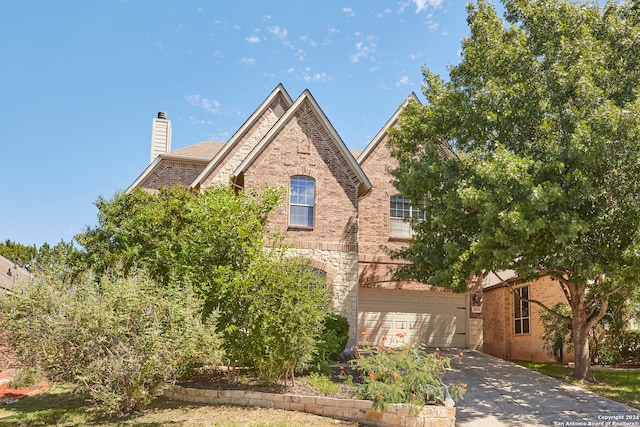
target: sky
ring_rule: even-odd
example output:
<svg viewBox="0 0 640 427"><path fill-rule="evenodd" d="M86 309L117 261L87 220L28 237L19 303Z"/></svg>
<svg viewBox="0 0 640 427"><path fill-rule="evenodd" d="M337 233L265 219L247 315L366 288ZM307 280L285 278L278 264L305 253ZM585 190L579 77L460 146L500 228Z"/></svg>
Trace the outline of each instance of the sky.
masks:
<svg viewBox="0 0 640 427"><path fill-rule="evenodd" d="M227 141L280 82L294 100L308 88L349 149L363 149L412 91L424 102L421 91L423 66L447 78L447 67L458 63L462 39L468 34L464 0L325 0L321 1L139 0L24 0L3 2L0 18L0 174L0 239L28 245L56 244L97 225L97 198L110 198L129 187L149 163L152 119L163 110L172 122L172 150L208 140Z"/></svg>

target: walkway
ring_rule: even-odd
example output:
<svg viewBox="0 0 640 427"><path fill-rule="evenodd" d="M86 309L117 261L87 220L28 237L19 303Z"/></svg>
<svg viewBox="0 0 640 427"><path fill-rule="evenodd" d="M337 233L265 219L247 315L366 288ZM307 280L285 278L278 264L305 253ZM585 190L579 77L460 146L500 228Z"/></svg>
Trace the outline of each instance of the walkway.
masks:
<svg viewBox="0 0 640 427"><path fill-rule="evenodd" d="M580 426L640 426L640 411L574 386L514 364L479 352L465 350L460 364L452 357L452 371L445 376L445 382L461 382L469 385L464 399L456 404L457 412L457 426L462 427L472 426L476 427Z"/></svg>

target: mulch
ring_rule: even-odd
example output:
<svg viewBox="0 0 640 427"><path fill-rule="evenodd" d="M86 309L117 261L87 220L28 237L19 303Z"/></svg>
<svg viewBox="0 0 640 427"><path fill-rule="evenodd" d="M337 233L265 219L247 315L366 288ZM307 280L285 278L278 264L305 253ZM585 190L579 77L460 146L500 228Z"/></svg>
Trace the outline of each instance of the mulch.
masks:
<svg viewBox="0 0 640 427"><path fill-rule="evenodd" d="M24 397L42 390L49 388L52 385L48 383L44 383L31 387L27 387L11 388L11 379L15 375L16 369L5 369L0 371L0 407L6 405L17 402L19 400Z"/></svg>

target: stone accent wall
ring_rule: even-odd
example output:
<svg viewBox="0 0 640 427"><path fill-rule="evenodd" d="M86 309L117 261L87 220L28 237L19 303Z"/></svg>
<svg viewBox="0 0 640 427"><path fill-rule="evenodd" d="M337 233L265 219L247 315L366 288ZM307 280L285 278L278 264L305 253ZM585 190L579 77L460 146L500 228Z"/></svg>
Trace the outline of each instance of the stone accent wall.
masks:
<svg viewBox="0 0 640 427"><path fill-rule="evenodd" d="M348 251L332 248L324 250L323 245L313 248L306 248L296 247L287 251L288 256L304 258L312 262L311 266L326 272L328 281L328 290L332 296L333 311L347 318L349 325L349 341L348 346L355 345L357 336L357 315L358 293L357 278L358 256L356 251Z"/></svg>
<svg viewBox="0 0 640 427"><path fill-rule="evenodd" d="M506 285L487 288L483 292L485 306L491 307L491 312L484 312L484 344L483 351L488 354L505 359L510 360L540 362L551 362L555 361L543 348L542 336L543 332L543 326L540 319L541 308L535 304L530 303L530 334L514 334L514 298L510 288ZM519 286L530 285L530 298L538 300L550 307L559 302L565 302L566 299L559 283L547 276ZM564 357L565 363L573 360L573 355L565 350Z"/></svg>
<svg viewBox="0 0 640 427"><path fill-rule="evenodd" d="M174 385L165 390L164 395L168 398L195 403L216 404L221 405L256 406L303 412L344 420L352 420L367 425L383 427L421 426L428 427L455 427L455 408L448 408L441 406L426 406L417 414L412 413L412 407L408 405L390 404L384 412L372 410L372 401L288 394L280 394L239 390L225 390L193 389Z"/></svg>
<svg viewBox="0 0 640 427"><path fill-rule="evenodd" d="M161 162L155 169L138 187L145 189L158 189L162 187L170 187L176 185L180 185L189 186L202 171L206 167L206 162L183 162L177 161L161 160Z"/></svg>

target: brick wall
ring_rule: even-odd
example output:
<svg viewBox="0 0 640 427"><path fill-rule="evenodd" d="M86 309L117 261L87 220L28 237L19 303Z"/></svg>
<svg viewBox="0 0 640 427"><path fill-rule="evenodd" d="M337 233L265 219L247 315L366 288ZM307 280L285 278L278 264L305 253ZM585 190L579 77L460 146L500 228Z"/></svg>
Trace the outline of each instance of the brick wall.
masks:
<svg viewBox="0 0 640 427"><path fill-rule="evenodd" d="M541 308L535 304L530 303L530 334L514 334L514 299L513 294L508 286L498 286L485 289L484 294L485 304L491 307L491 311L484 314L484 352L504 359L511 360L541 362L550 362L554 361L543 348L542 334L544 329L540 317ZM567 302L559 283L547 276L526 284L530 286L530 298L537 300L550 307L559 302ZM564 363L573 360L573 355L565 350Z"/></svg>
<svg viewBox="0 0 640 427"><path fill-rule="evenodd" d="M160 165L138 186L145 189L158 189L162 187L170 187L176 185L180 185L189 186L193 182L206 166L206 162L186 162L165 160L161 160Z"/></svg>

